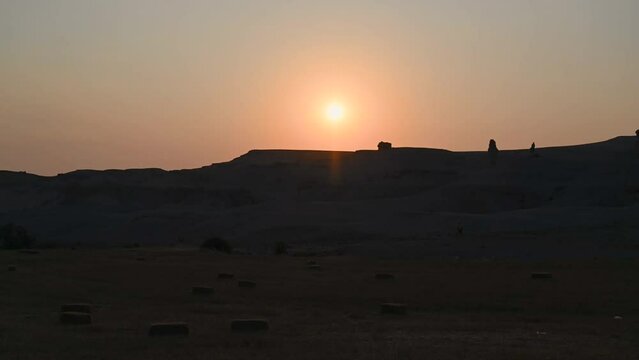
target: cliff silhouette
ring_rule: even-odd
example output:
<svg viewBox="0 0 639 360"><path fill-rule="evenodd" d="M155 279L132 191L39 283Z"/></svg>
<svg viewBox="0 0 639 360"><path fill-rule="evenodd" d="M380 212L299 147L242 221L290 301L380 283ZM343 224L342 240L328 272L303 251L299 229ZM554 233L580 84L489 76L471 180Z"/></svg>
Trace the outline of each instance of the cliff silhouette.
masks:
<svg viewBox="0 0 639 360"><path fill-rule="evenodd" d="M393 252L400 256L442 255L483 256L480 245L495 242L491 256L548 256L570 253L587 255L603 251L622 254L626 245L639 235L639 170L635 151L635 136L628 136L585 145L537 148L532 158L529 149L499 151L499 159L492 166L486 159L486 152L459 152L422 148L396 148L347 152L276 150L253 150L231 161L189 170L166 171L159 169L106 170L80 170L51 177L5 171L0 172L0 223L22 224L42 242L98 246L131 243L166 245L181 241L194 244L211 235L222 236L249 252L261 253L275 240L287 242L293 248L323 248L355 253L388 253L391 242ZM464 227L463 235L458 234L458 226Z"/></svg>

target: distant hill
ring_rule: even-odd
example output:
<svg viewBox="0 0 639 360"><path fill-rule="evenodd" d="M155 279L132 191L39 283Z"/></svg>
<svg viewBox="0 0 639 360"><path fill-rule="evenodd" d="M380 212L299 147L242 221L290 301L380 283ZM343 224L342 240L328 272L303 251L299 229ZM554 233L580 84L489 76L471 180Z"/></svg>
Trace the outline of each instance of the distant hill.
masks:
<svg viewBox="0 0 639 360"><path fill-rule="evenodd" d="M465 256L482 257L505 256L527 257L612 255L622 256L639 252L639 160L635 151L635 137L618 137L604 142L574 146L537 148L534 155L527 150L500 151L494 165L486 152L458 152L420 148L396 148L385 151L332 152L326 151L253 150L229 162L189 170L169 171L158 169L109 170L103 171L80 170L51 177L4 171L0 172L0 223L15 222L28 228L43 242L118 245L135 242L143 244L200 243L207 235L221 236L249 252L266 253L274 241L284 241L300 251L331 251L394 256Z"/></svg>

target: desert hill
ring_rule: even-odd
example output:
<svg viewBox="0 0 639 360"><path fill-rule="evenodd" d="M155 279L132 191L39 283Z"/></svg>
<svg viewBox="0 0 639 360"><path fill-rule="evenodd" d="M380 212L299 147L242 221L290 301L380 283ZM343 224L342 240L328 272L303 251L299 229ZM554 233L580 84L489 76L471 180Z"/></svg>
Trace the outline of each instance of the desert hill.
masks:
<svg viewBox="0 0 639 360"><path fill-rule="evenodd" d="M327 151L254 150L229 162L188 170L166 171L159 169L108 170L104 171L80 170L51 177L4 171L0 172L0 223L13 222L24 225L38 237L40 243L78 243L92 245L197 243L214 234L226 238L236 246L252 253L267 252L275 241L284 241L300 251L339 251L344 253L408 256L536 257L561 256L622 256L639 252L639 159L635 151L635 137L618 137L604 142L574 146L538 148L534 154L526 150L501 150L493 163L486 152L459 152L420 148L396 148L384 151L331 152Z"/></svg>

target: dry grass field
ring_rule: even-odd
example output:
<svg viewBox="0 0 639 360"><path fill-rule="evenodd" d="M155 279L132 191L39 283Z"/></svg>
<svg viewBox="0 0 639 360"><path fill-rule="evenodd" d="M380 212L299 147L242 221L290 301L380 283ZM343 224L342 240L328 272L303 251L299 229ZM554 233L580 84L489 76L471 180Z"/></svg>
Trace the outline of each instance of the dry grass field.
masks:
<svg viewBox="0 0 639 360"><path fill-rule="evenodd" d="M191 249L142 249L79 250L45 250L36 255L9 251L0 252L0 358L5 360L50 359L483 359L639 359L639 263L637 259L534 262L481 261L415 261L344 257L228 256ZM89 325L63 325L58 321L61 304L74 302L93 303L93 323ZM189 337L149 337L149 324L164 321L181 321L189 323ZM269 320L270 329L263 333L233 333L230 328L231 319L262 318ZM408 307L405 315L380 314L380 304L386 302L404 303ZM215 294L193 295L192 286L212 286ZM531 271L552 272L552 280L531 279ZM238 288L237 279L255 281L255 288ZM375 273L394 273L395 280L375 280ZM234 273L235 279L217 280L217 273ZM316 260L321 269L308 269L308 260ZM16 271L8 271L8 265L16 265Z"/></svg>

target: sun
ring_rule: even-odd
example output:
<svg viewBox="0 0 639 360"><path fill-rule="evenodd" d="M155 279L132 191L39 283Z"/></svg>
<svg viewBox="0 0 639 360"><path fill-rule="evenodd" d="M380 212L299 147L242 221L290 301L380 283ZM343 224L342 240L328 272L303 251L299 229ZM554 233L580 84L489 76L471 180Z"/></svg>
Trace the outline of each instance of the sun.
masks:
<svg viewBox="0 0 639 360"><path fill-rule="evenodd" d="M334 102L327 105L325 111L326 118L331 121L335 122L339 121L343 118L345 114L345 110L342 104L341 104L337 102Z"/></svg>

